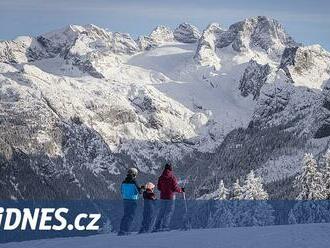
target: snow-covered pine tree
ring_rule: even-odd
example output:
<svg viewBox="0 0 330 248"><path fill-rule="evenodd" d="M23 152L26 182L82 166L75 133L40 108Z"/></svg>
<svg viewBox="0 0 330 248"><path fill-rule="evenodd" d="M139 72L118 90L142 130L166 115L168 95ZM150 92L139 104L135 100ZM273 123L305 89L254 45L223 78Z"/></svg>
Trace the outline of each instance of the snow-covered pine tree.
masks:
<svg viewBox="0 0 330 248"><path fill-rule="evenodd" d="M289 224L299 224L314 223L318 223L329 222L330 220L330 215L326 201L317 201L308 200L304 201L298 201L290 211L289 213L288 220Z"/></svg>
<svg viewBox="0 0 330 248"><path fill-rule="evenodd" d="M254 171L251 171L247 176L243 186L242 187L241 201L239 202L238 206L235 206L235 212L231 214L233 214L235 218L235 224L238 226L259 226L270 225L274 223L274 211L271 205L267 203L268 193L264 190L261 177L256 177Z"/></svg>
<svg viewBox="0 0 330 248"><path fill-rule="evenodd" d="M223 180L221 180L219 185L218 192L217 196L213 199L218 200L226 200L229 193L229 191L225 186Z"/></svg>
<svg viewBox="0 0 330 248"><path fill-rule="evenodd" d="M323 179L323 183L325 192L324 193L325 199L329 200L330 198L330 148L326 153L324 157L325 157L325 166L323 170L322 169Z"/></svg>
<svg viewBox="0 0 330 248"><path fill-rule="evenodd" d="M242 191L243 193L242 187L241 187L239 179L238 178L234 184L233 183L232 191L232 195L231 200L241 200L243 196L242 195Z"/></svg>
<svg viewBox="0 0 330 248"><path fill-rule="evenodd" d="M232 208L231 206L233 220L234 226L240 225L239 224L239 222L241 218L242 210L244 209L242 205L245 203L239 201L243 199L242 191L242 187L240 184L240 182L238 178L234 184L233 183L232 190L231 198L232 202Z"/></svg>
<svg viewBox="0 0 330 248"><path fill-rule="evenodd" d="M294 188L298 189L299 193L296 200L319 200L326 199L325 188L323 182L323 178L322 174L318 170L317 163L312 154L305 154L303 159L303 163L302 170L296 177L294 181Z"/></svg>
<svg viewBox="0 0 330 248"><path fill-rule="evenodd" d="M209 219L207 227L211 228L224 227L230 227L234 226L234 219L231 212L231 208L230 201L227 201L227 196L228 198L229 191L225 186L223 180L221 180L218 188L216 197L214 198L215 202L214 206L214 210L213 214L209 217Z"/></svg>
<svg viewBox="0 0 330 248"><path fill-rule="evenodd" d="M330 221L330 216L329 212L327 208L327 202L321 201L313 201L316 200L322 200L327 198L326 183L326 177L325 173L328 165L325 166L323 173L319 172L318 169L317 163L312 154L305 154L303 159L303 163L302 170L296 177L294 181L294 186L299 192L296 200L303 200L296 203L289 213L289 223L293 224L298 223L300 224L305 223L313 223L326 222Z"/></svg>
<svg viewBox="0 0 330 248"><path fill-rule="evenodd" d="M297 221L295 216L294 211L295 210L291 209L288 215L288 223L291 224L297 224Z"/></svg>
<svg viewBox="0 0 330 248"><path fill-rule="evenodd" d="M247 200L267 200L268 198L268 194L263 188L262 180L260 177L256 177L254 172L253 170L248 174L242 189L242 199Z"/></svg>

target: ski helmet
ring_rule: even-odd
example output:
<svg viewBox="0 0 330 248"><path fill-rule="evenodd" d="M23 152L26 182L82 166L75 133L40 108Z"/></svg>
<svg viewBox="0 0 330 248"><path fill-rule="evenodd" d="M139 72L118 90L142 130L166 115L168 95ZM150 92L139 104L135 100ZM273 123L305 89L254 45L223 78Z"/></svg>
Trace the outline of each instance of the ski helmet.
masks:
<svg viewBox="0 0 330 248"><path fill-rule="evenodd" d="M137 176L138 172L139 171L135 168L131 168L128 170L128 174L133 176Z"/></svg>
<svg viewBox="0 0 330 248"><path fill-rule="evenodd" d="M153 190L155 187L155 185L153 183L149 182L145 185L146 190L147 189Z"/></svg>

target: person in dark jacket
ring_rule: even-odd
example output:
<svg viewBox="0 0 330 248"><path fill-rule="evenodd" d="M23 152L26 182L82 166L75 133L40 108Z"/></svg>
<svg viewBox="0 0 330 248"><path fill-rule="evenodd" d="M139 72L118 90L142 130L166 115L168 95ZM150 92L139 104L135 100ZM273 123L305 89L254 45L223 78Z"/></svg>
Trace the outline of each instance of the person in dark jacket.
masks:
<svg viewBox="0 0 330 248"><path fill-rule="evenodd" d="M144 203L143 218L141 226L139 233L146 233L151 231L152 229L153 224L154 220L154 214L155 210L156 196L154 192L155 185L153 183L149 182L150 183L147 183L145 187L146 189L143 193Z"/></svg>
<svg viewBox="0 0 330 248"><path fill-rule="evenodd" d="M124 214L121 221L120 226L120 230L118 234L119 235L128 235L133 221L137 207L137 201L139 197L139 193L140 195L142 193L142 189L144 189L144 186L139 186L136 181L137 173L138 175L138 170L135 168L130 168L127 175L125 179L122 183L121 186L121 194L123 199L124 209Z"/></svg>
<svg viewBox="0 0 330 248"><path fill-rule="evenodd" d="M160 204L160 208L155 225L154 232L161 231L165 231L169 230L170 221L173 214L175 205L174 204L175 197L175 193L180 193L184 192L184 188L179 188L176 177L174 176L172 167L169 163L165 165L165 168L162 174L159 178L158 182L157 187L160 192L160 197L161 201Z"/></svg>

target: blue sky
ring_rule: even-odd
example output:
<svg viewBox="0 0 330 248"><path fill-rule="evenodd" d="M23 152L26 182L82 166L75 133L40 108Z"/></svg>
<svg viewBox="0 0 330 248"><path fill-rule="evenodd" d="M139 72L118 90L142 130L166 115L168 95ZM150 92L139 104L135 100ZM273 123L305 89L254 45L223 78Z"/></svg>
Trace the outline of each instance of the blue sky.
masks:
<svg viewBox="0 0 330 248"><path fill-rule="evenodd" d="M120 0L116 1L108 0L0 0L0 39L12 39L19 35L35 35L65 26L69 24L85 24L92 23L112 31L128 32L135 37L141 34L148 34L156 25L163 24L174 28L177 24L187 21L202 29L211 22L218 22L224 27L250 16L264 15L273 17L281 22L289 33L299 42L306 44L320 44L330 50L330 0L227 0L189 0Z"/></svg>

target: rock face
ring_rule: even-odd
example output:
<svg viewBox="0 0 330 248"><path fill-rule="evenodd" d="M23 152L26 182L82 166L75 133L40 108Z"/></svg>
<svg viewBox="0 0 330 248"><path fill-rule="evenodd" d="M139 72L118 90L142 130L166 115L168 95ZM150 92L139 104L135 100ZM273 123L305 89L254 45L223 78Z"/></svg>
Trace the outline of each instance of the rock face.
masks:
<svg viewBox="0 0 330 248"><path fill-rule="evenodd" d="M0 41L0 62L5 63L15 63L15 64L28 62L44 58L49 56L45 50L42 46L36 39L31 37L23 36L16 39L12 41Z"/></svg>
<svg viewBox="0 0 330 248"><path fill-rule="evenodd" d="M173 42L174 40L174 38L173 31L169 28L165 26L158 26L150 33L149 37L156 43Z"/></svg>
<svg viewBox="0 0 330 248"><path fill-rule="evenodd" d="M14 41L0 41L0 180L1 184L0 199L58 199L119 198L119 186L127 169L133 166L138 168L140 182L156 180L165 162L170 161L174 164L177 177L189 177L188 189L193 197L198 197L216 190L222 178L228 184L254 170L265 179L271 197L285 198L291 190L290 180L297 173L303 153L307 151L321 156L330 146L330 104L329 53L318 46L301 46L295 43L277 21L264 17L254 17L234 24L227 31L215 23L209 25L200 36L196 28L188 24L181 24L174 32L163 26L159 26L148 36L141 36L135 41L127 34L111 32L93 25L80 26L74 25L36 37L19 37Z"/></svg>
<svg viewBox="0 0 330 248"><path fill-rule="evenodd" d="M218 48L222 48L231 45L233 49L238 52L243 52L249 49L253 49L260 48L264 50L267 54L273 54L277 56L281 56L284 48L287 47L297 46L297 43L288 35L284 29L276 20L267 17L261 16L257 16L259 17L244 19L246 20L231 25L227 31L222 33L218 40L217 45Z"/></svg>
<svg viewBox="0 0 330 248"><path fill-rule="evenodd" d="M157 45L150 37L146 36L139 36L137 40L137 45L138 43L139 48L141 51L148 50L152 49L153 48L157 47Z"/></svg>
<svg viewBox="0 0 330 248"><path fill-rule="evenodd" d="M275 61L279 61L285 48L299 46L286 32L276 20L261 16L249 18L231 25L227 31L220 28L219 24L214 23L208 26L204 31L199 41L195 56L197 62L202 65L213 66L218 70L221 66L221 51L226 49L231 48L233 52L249 57L249 60L258 57L266 56Z"/></svg>
<svg viewBox="0 0 330 248"><path fill-rule="evenodd" d="M241 94L245 97L251 94L255 100L259 97L262 86L266 83L267 79L267 78L271 72L271 68L268 64L264 65L261 65L256 62L257 61L251 60L245 70L240 81L239 89L241 90Z"/></svg>
<svg viewBox="0 0 330 248"><path fill-rule="evenodd" d="M200 64L204 66L214 66L215 68L219 68L220 66L220 59L217 55L216 52L216 48L217 42L220 36L224 31L220 26L220 25L216 23L212 23L204 30L198 44L195 56L194 57L196 61Z"/></svg>
<svg viewBox="0 0 330 248"><path fill-rule="evenodd" d="M324 100L324 96L317 91L307 90L298 88L287 82L282 79L278 79L275 83L266 85L263 88L253 119L253 124L251 123L254 127L258 126L259 128L274 127L291 128L295 130L295 134L304 136L308 135L313 136L322 124L329 116L323 112L322 107Z"/></svg>
<svg viewBox="0 0 330 248"><path fill-rule="evenodd" d="M286 48L283 54L280 67L284 70L287 76L291 81L297 85L303 85L307 80L310 81L309 86L313 88L321 89L326 82L330 77L330 53L326 51L318 45L312 45L314 46L300 47L294 47Z"/></svg>
<svg viewBox="0 0 330 248"><path fill-rule="evenodd" d="M99 59L110 53L119 54L133 54L139 51L139 48L135 41L131 38L129 34L115 33L108 32L105 30L94 25L79 26L75 25L71 25L64 29L59 30L42 35L37 38L38 42L42 45L50 56L54 56L59 55L70 61L73 65L78 67L83 72L85 72L95 77L100 78L104 77L94 65L97 61Z"/></svg>
<svg viewBox="0 0 330 248"><path fill-rule="evenodd" d="M323 90L324 102L323 100L322 108L321 108L323 113L324 119L323 117L322 121L318 127L318 129L314 136L315 138L319 138L330 137L330 80L328 80L324 85Z"/></svg>
<svg viewBox="0 0 330 248"><path fill-rule="evenodd" d="M39 36L38 39L43 45L49 53L60 54L64 56L73 55L84 55L93 51L118 53L127 54L133 54L139 50L135 41L131 38L129 34L107 32L107 31L94 25L79 26L75 25L71 25L63 29L55 31Z"/></svg>
<svg viewBox="0 0 330 248"><path fill-rule="evenodd" d="M89 74L95 77L103 78L103 76L94 65L97 59L109 54L134 54L140 50L135 41L131 38L129 34L116 33L112 33L93 25L79 26L75 25L71 25L66 28L41 35L36 38L30 37L20 37L13 41L4 41L0 42L0 62L18 63L22 63L60 56L67 60L67 62L78 67L81 71Z"/></svg>
<svg viewBox="0 0 330 248"><path fill-rule="evenodd" d="M174 31L174 37L177 41L185 43L193 43L197 42L201 35L199 30L194 26L190 24L186 23L181 23Z"/></svg>

